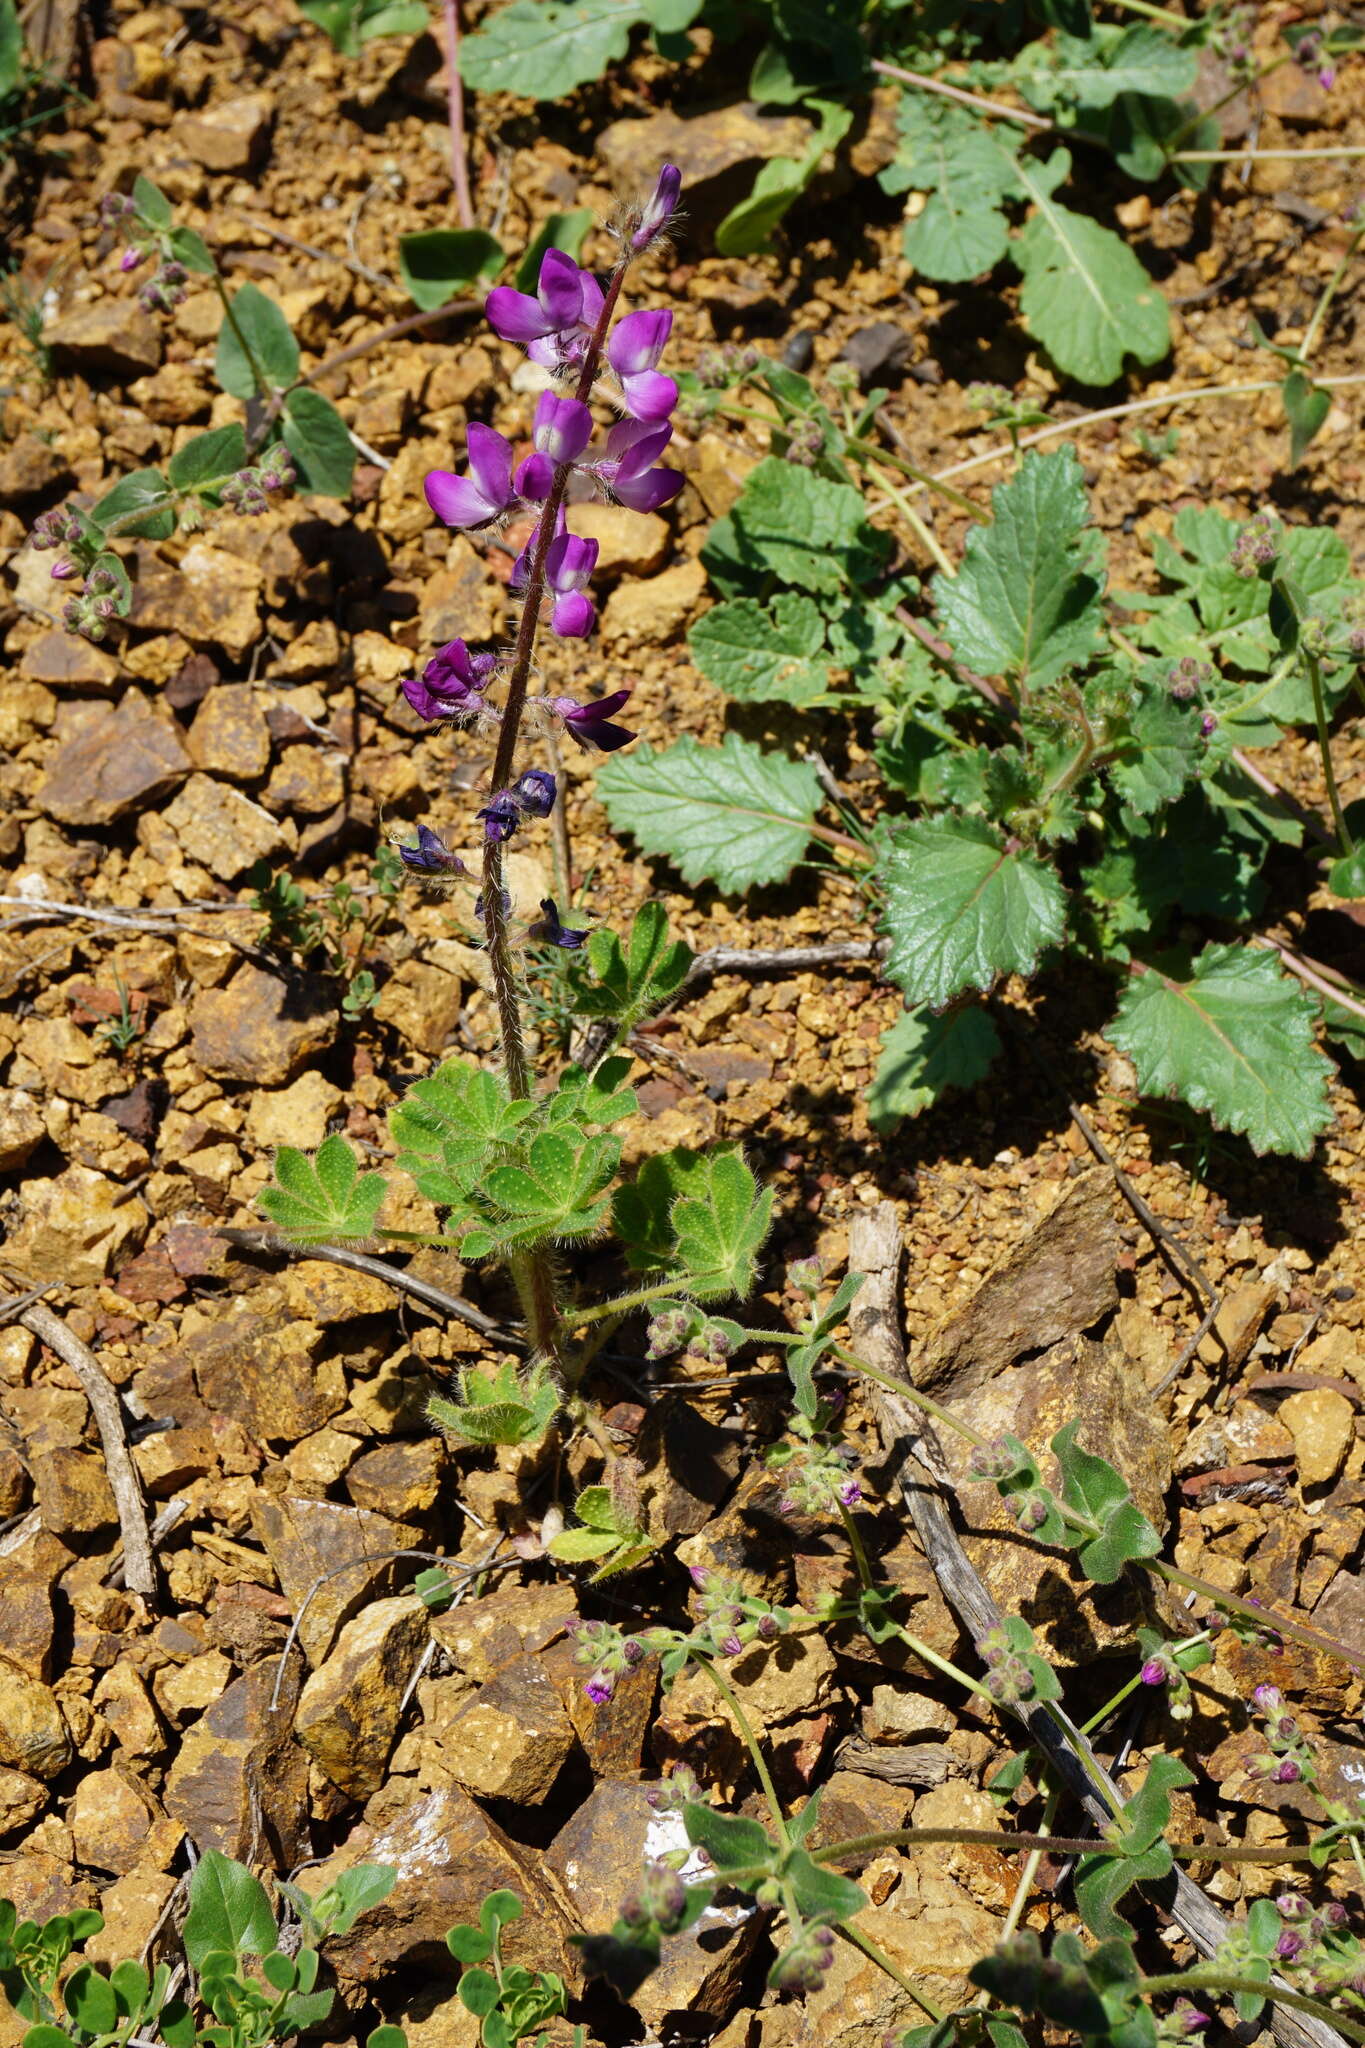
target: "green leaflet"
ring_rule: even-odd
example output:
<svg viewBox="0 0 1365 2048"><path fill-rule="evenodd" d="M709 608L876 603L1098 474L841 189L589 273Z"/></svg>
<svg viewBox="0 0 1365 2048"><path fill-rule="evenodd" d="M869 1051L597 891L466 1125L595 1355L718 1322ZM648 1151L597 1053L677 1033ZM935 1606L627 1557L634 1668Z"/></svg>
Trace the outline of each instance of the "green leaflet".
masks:
<svg viewBox="0 0 1365 2048"><path fill-rule="evenodd" d="M1030 973L1042 948L1061 939L1066 915L1066 894L1055 871L1033 853L1011 845L983 819L945 815L904 824L889 838L877 870L887 898L881 928L892 941L885 972L904 990L910 1003L940 1008L967 987L988 989L1002 973Z"/></svg>
<svg viewBox="0 0 1365 2048"><path fill-rule="evenodd" d="M690 736L659 752L644 744L609 759L597 772L597 789L615 829L632 832L645 853L668 856L689 883L711 882L725 893L785 879L805 852L821 794L815 771L808 764L762 749L730 733L719 748L703 747Z"/></svg>
<svg viewBox="0 0 1365 2048"><path fill-rule="evenodd" d="M971 1086L984 1077L1001 1048L994 1021L982 1007L971 1005L937 1014L925 1007L910 1009L897 1018L882 1037L879 1063L868 1093L868 1121L874 1129L885 1134L903 1119L916 1116L952 1089Z"/></svg>
<svg viewBox="0 0 1365 2048"><path fill-rule="evenodd" d="M700 0L553 0L515 0L495 12L462 45L460 69L466 84L480 92L503 92L543 101L561 99L583 84L593 82L627 55L631 28L644 21L674 34L688 25L701 9Z"/></svg>
<svg viewBox="0 0 1365 2048"><path fill-rule="evenodd" d="M1108 1035L1114 1044L1133 1058L1143 1092L1177 1097L1208 1113L1217 1126L1246 1136L1256 1152L1287 1152L1304 1158L1332 1120L1326 1092L1333 1065L1314 1045L1314 1006L1300 984L1284 973L1272 952L1235 945L1210 945L1197 957L1190 979L1181 982L1151 968L1128 983Z"/></svg>
<svg viewBox="0 0 1365 2048"><path fill-rule="evenodd" d="M820 700L829 689L831 661L825 642L825 620L812 599L791 591L777 595L768 608L748 597L715 604L690 631L689 648L700 673L740 701L782 701L801 707Z"/></svg>
<svg viewBox="0 0 1365 2048"><path fill-rule="evenodd" d="M895 161L878 175L880 184L890 194L913 189L929 195L921 211L906 222L902 239L905 258L926 277L947 282L964 282L993 268L1007 253L1009 231L1002 207L1007 200L1020 195L1014 154L993 128L965 108L922 92L904 93L898 111L899 144Z"/></svg>
<svg viewBox="0 0 1365 2048"><path fill-rule="evenodd" d="M1144 364L1159 362L1170 346L1169 312L1163 296L1126 243L1112 231L1056 202L1052 192L1070 172L1070 153L1060 149L1044 164L1019 160L1019 180L1035 209L1013 248L1024 279L1021 304L1031 329L1063 372L1097 387L1112 383L1120 376L1127 354Z"/></svg>
<svg viewBox="0 0 1365 2048"><path fill-rule="evenodd" d="M377 1172L360 1173L354 1151L342 1137L335 1135L326 1139L311 1161L301 1151L283 1147L275 1159L274 1183L257 1197L260 1208L286 1237L299 1244L366 1240L374 1234L386 1190L384 1176Z"/></svg>

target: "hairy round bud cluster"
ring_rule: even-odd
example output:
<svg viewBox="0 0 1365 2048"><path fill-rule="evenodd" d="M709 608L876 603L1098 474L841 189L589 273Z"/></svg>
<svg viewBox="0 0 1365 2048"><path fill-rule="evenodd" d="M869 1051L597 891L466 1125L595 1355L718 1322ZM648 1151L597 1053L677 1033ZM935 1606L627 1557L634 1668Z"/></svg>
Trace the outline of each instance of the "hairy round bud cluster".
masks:
<svg viewBox="0 0 1365 2048"><path fill-rule="evenodd" d="M702 1619L701 1633L710 1652L733 1659L756 1641L772 1642L791 1625L789 1613L756 1596L746 1594L740 1586L703 1567L688 1567L697 1596Z"/></svg>
<svg viewBox="0 0 1365 2048"><path fill-rule="evenodd" d="M1286 1710L1279 1688L1267 1683L1256 1686L1253 1692L1253 1702L1265 1718L1264 1733L1268 1749L1251 1760L1247 1767L1249 1776L1271 1783L1291 1784L1314 1779L1317 1774L1316 1754L1296 1718Z"/></svg>
<svg viewBox="0 0 1365 2048"><path fill-rule="evenodd" d="M648 1789L645 1794L646 1803L657 1813L679 1813L685 1805L699 1800L704 1796L700 1782L690 1767L683 1763L677 1763L663 1784Z"/></svg>
<svg viewBox="0 0 1365 2048"><path fill-rule="evenodd" d="M1249 579L1274 566L1278 559L1280 550L1278 525L1270 514L1264 512L1257 515L1239 535L1230 554L1231 566L1239 576Z"/></svg>
<svg viewBox="0 0 1365 2048"><path fill-rule="evenodd" d="M742 380L759 367L763 359L760 351L750 344L724 343L706 347L699 352L696 364L696 373L701 384L707 389L724 389Z"/></svg>
<svg viewBox="0 0 1365 2048"><path fill-rule="evenodd" d="M795 1260L789 1265L786 1275L786 1285L789 1291L813 1300L818 1295L823 1279L823 1262L816 1256Z"/></svg>
<svg viewBox="0 0 1365 2048"><path fill-rule="evenodd" d="M813 467L824 450L824 432L815 420L805 420L797 423L792 430L786 452L788 461L804 467Z"/></svg>
<svg viewBox="0 0 1365 2048"><path fill-rule="evenodd" d="M824 1517L855 1506L863 1499L863 1490L855 1474L859 1455L853 1446L818 1433L799 1445L784 1444L772 1447L767 1458L768 1466L781 1474L784 1491L777 1504L779 1514L788 1515L800 1512Z"/></svg>
<svg viewBox="0 0 1365 2048"><path fill-rule="evenodd" d="M187 272L184 265L174 259L167 259L162 262L155 273L141 289L138 295L139 304L146 312L168 312L182 304L187 295Z"/></svg>
<svg viewBox="0 0 1365 2048"><path fill-rule="evenodd" d="M823 1923L807 1924L793 1944L778 1958L771 1971L769 1980L774 1989L798 1993L809 1993L820 1989L834 1960L835 1935L833 1928Z"/></svg>
<svg viewBox="0 0 1365 2048"><path fill-rule="evenodd" d="M1180 1666L1171 1647L1163 1644L1143 1664L1140 1674L1141 1682L1149 1686L1163 1685L1167 1688L1167 1707L1173 1719L1186 1720L1192 1717L1192 1696L1187 1675Z"/></svg>
<svg viewBox="0 0 1365 2048"><path fill-rule="evenodd" d="M687 1889L680 1875L662 1860L652 1860L645 1863L638 1885L622 1902L619 1912L621 1920L635 1932L651 1927L664 1935L677 1932L686 1913Z"/></svg>
<svg viewBox="0 0 1365 2048"><path fill-rule="evenodd" d="M278 444L267 451L257 464L241 469L222 486L221 501L230 511L249 516L259 515L267 509L270 494L287 491L297 481L297 472L288 448Z"/></svg>
<svg viewBox="0 0 1365 2048"><path fill-rule="evenodd" d="M1017 1460L1001 1436L987 1443L973 1446L968 1459L968 1470L971 1477L983 1481L996 1481L1008 1478L1015 1469Z"/></svg>
<svg viewBox="0 0 1365 2048"><path fill-rule="evenodd" d="M1320 657L1332 653L1332 629L1328 621L1319 614L1313 612L1302 620L1300 626L1300 644L1309 652Z"/></svg>
<svg viewBox="0 0 1365 2048"><path fill-rule="evenodd" d="M1025 1488L1003 1495L1003 1503L1006 1510L1022 1531L1031 1533L1041 1528L1047 1521L1050 1509L1050 1498L1042 1488Z"/></svg>
<svg viewBox="0 0 1365 2048"><path fill-rule="evenodd" d="M47 551L81 541L81 524L70 507L62 506L41 514L34 522L29 535L30 544L37 551Z"/></svg>
<svg viewBox="0 0 1365 2048"><path fill-rule="evenodd" d="M646 1358L656 1360L671 1356L682 1350L688 1339L694 1319L691 1313L682 1307L671 1306L658 1311L651 1319L647 1328Z"/></svg>
<svg viewBox="0 0 1365 2048"><path fill-rule="evenodd" d="M1004 386L978 380L967 387L962 396L971 410L987 412L998 412L1012 404L1012 393Z"/></svg>
<svg viewBox="0 0 1365 2048"><path fill-rule="evenodd" d="M1034 1690L1034 1678L1028 1667L1013 1648L1003 1628L997 1628L988 1632L976 1645L979 1654L987 1667L986 1685L993 1698L1004 1705L1016 1705L1032 1697Z"/></svg>
<svg viewBox="0 0 1365 2048"><path fill-rule="evenodd" d="M106 226L115 227L135 216L137 210L135 203L131 198L121 194L110 192L101 200L98 212L99 221Z"/></svg>
<svg viewBox="0 0 1365 2048"><path fill-rule="evenodd" d="M612 1700L619 1677L642 1663L650 1653L650 1646L636 1636L629 1635L603 1620L575 1620L567 1625L576 1642L574 1657L576 1664L592 1666L592 1670L584 1689L588 1698L598 1705Z"/></svg>
<svg viewBox="0 0 1365 2048"><path fill-rule="evenodd" d="M1168 676L1168 686L1171 696L1178 701L1187 701L1202 693L1213 682L1214 672L1211 666L1188 656L1180 659L1173 664Z"/></svg>
<svg viewBox="0 0 1365 2048"><path fill-rule="evenodd" d="M1170 2013L1161 2017L1157 2024L1157 2039L1162 2044L1182 2044L1214 2024L1212 2015L1199 2010L1187 2000L1179 1999Z"/></svg>

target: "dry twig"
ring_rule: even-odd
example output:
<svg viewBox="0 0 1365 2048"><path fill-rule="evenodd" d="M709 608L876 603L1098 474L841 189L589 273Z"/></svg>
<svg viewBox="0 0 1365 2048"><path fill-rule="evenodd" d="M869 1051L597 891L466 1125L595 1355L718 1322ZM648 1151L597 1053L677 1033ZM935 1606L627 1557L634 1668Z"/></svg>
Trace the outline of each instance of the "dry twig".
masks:
<svg viewBox="0 0 1365 2048"><path fill-rule="evenodd" d="M441 1312L461 1320L476 1331L512 1349L524 1350L528 1347L524 1335L485 1313L473 1304L380 1259L344 1247L329 1244L296 1246L268 1231L222 1227L214 1234L249 1254L294 1258L320 1259L371 1276Z"/></svg>

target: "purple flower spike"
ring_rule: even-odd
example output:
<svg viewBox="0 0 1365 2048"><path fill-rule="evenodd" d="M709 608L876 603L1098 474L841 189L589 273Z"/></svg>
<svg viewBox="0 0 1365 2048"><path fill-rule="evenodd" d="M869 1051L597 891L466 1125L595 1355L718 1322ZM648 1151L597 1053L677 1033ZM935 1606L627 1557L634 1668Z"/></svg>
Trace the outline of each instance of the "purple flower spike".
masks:
<svg viewBox="0 0 1365 2048"><path fill-rule="evenodd" d="M466 432L470 474L464 479L450 472L435 469L424 479L424 493L431 508L446 525L457 528L485 526L509 508L515 497L511 478L512 454L511 444L495 430L473 421Z"/></svg>
<svg viewBox="0 0 1365 2048"><path fill-rule="evenodd" d="M677 401L678 388L674 380L657 372L656 367L670 334L673 316L670 311L645 309L626 315L616 326L607 345L607 357L621 384L627 407L637 420L653 423L667 419Z"/></svg>
<svg viewBox="0 0 1365 2048"><path fill-rule="evenodd" d="M451 853L439 836L427 826L419 824L417 828L418 842L416 846L399 844L398 851L405 866L412 871L424 874L448 874L459 875L466 872L464 864L458 856Z"/></svg>
<svg viewBox="0 0 1365 2048"><path fill-rule="evenodd" d="M593 423L590 408L576 400L546 390L537 403L533 429L533 444L536 450L548 456L554 465L577 461L591 438Z"/></svg>
<svg viewBox="0 0 1365 2048"><path fill-rule="evenodd" d="M681 189L681 171L677 166L666 163L661 167L654 191L641 213L638 224L630 236L630 247L638 253L644 251L667 225L677 207Z"/></svg>
<svg viewBox="0 0 1365 2048"><path fill-rule="evenodd" d="M552 248L544 253L535 298L506 287L495 287L488 295L484 308L490 323L501 338L525 345L574 326L581 319L584 274L566 253Z"/></svg>
<svg viewBox="0 0 1365 2048"><path fill-rule="evenodd" d="M540 942L550 944L565 950L578 950L590 935L588 929L567 928L562 924L554 899L541 900L542 918L528 926L528 936ZM638 1656L626 1658L628 1662L635 1662L644 1654L639 1645L634 1644Z"/></svg>
<svg viewBox="0 0 1365 2048"><path fill-rule="evenodd" d="M526 816L544 818L550 814L556 798L556 779L553 773L538 768L523 772L510 794Z"/></svg>
<svg viewBox="0 0 1365 2048"><path fill-rule="evenodd" d="M585 1685L586 1696L596 1704L606 1704L613 1698L615 1689L615 1677L610 1671L597 1670L590 1676Z"/></svg>
<svg viewBox="0 0 1365 2048"><path fill-rule="evenodd" d="M541 504L548 497L553 484L554 472L554 461L547 453L535 452L520 464L514 476L514 487L518 495L524 499Z"/></svg>
<svg viewBox="0 0 1365 2048"><path fill-rule="evenodd" d="M573 699L562 697L551 700L551 708L563 721L567 732L577 743L588 749L612 752L630 743L635 737L634 733L612 721L611 714L624 706L632 693L628 690L619 690L588 704L580 705Z"/></svg>
<svg viewBox="0 0 1365 2048"><path fill-rule="evenodd" d="M671 500L681 490L684 480L680 472L651 467L671 439L672 428L667 424L654 425L638 420L622 420L608 432L605 458L595 466L595 474L618 501L636 511L653 511Z"/></svg>
<svg viewBox="0 0 1365 2048"><path fill-rule="evenodd" d="M521 807L509 791L504 790L497 793L492 797L489 804L478 812L477 816L484 821L486 838L490 843L503 844L513 836L521 819Z"/></svg>
<svg viewBox="0 0 1365 2048"><path fill-rule="evenodd" d="M563 532L552 541L547 552L546 569L549 586L555 597L551 618L552 631L560 638L584 638L590 633L595 622L595 607L583 593L595 566L599 550L599 542Z"/></svg>

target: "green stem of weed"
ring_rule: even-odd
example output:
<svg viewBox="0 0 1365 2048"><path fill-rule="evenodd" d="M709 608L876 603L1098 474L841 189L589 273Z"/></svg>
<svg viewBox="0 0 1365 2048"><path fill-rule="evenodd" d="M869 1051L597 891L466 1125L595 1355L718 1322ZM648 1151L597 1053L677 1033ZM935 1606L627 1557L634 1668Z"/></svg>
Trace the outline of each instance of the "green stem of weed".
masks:
<svg viewBox="0 0 1365 2048"><path fill-rule="evenodd" d="M873 444L854 440L847 443L847 452L865 464L871 461L894 468L922 487L936 491L959 509L966 512L974 522L983 523L986 518L981 509L963 494L893 451L880 448Z"/></svg>
<svg viewBox="0 0 1365 2048"><path fill-rule="evenodd" d="M868 474L879 488L885 492L900 513L907 526L936 563L941 571L950 577L955 573L954 566L941 544L926 523L909 503L903 491L888 477L868 463Z"/></svg>
<svg viewBox="0 0 1365 2048"><path fill-rule="evenodd" d="M1340 799L1333 761L1320 662L1316 653L1304 646L1302 653L1312 692L1317 737L1329 802L1341 853L1348 856L1355 852L1355 843L1346 823Z"/></svg>
<svg viewBox="0 0 1365 2048"><path fill-rule="evenodd" d="M891 1958L853 1923L841 1920L837 1925L838 1931L845 1939L858 1948L913 1999L916 2004L936 2023L946 2019L946 2012L927 1996Z"/></svg>
<svg viewBox="0 0 1365 2048"><path fill-rule="evenodd" d="M1219 1992L1231 1997L1242 1994L1269 2000L1309 2014L1335 2028L1349 2039L1365 2043L1365 2027L1322 2002L1271 1983L1222 1972L1176 1972L1142 1979L1138 1988L1144 1996L1156 1996L1170 1991L1186 1995L1200 1991Z"/></svg>
<svg viewBox="0 0 1365 2048"><path fill-rule="evenodd" d="M707 1676L730 1710L748 1750L775 1828L784 1857L790 1851L791 1843L784 1813L759 1743L746 1713L733 1688L717 1666L693 1649L692 1659Z"/></svg>

